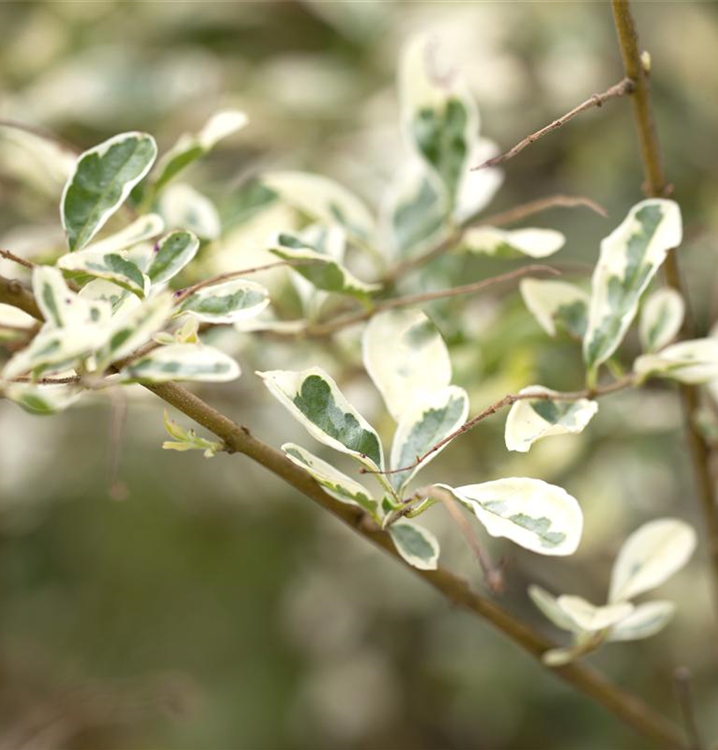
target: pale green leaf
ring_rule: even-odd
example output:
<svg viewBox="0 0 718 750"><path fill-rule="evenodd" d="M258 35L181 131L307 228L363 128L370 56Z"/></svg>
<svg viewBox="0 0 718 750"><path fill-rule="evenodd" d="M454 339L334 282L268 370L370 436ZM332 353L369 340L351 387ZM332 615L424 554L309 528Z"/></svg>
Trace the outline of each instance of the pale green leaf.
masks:
<svg viewBox="0 0 718 750"><path fill-rule="evenodd" d="M153 138L146 133L128 132L113 137L80 155L73 173L66 184L61 199L61 217L71 251L78 250L85 246L129 196L131 190L149 171L157 156L157 147Z"/></svg>
<svg viewBox="0 0 718 750"><path fill-rule="evenodd" d="M593 274L591 301L589 307L588 327L583 342L584 359L589 370L594 370L615 352L636 315L640 298L671 248L678 246L682 238L682 225L680 209L674 201L661 199L648 199L634 206L622 224L602 241L599 261Z"/></svg>
<svg viewBox="0 0 718 750"><path fill-rule="evenodd" d="M292 462L309 472L316 481L333 497L342 502L359 506L371 514L378 521L377 508L377 502L372 497L370 492L361 484L310 452L300 446L293 443L282 444L282 450Z"/></svg>
<svg viewBox="0 0 718 750"><path fill-rule="evenodd" d="M561 281L529 279L522 279L519 288L524 302L541 327L551 336L555 336L558 328L576 338L582 338L585 334L587 323L589 296L587 292L572 284Z"/></svg>
<svg viewBox="0 0 718 750"><path fill-rule="evenodd" d="M365 368L381 394L389 411L398 423L405 411L423 398L447 387L451 381L451 364L447 348L438 330L431 320L420 310L391 310L372 317L363 334L363 359Z"/></svg>
<svg viewBox="0 0 718 750"><path fill-rule="evenodd" d="M398 521L390 526L388 530L397 551L404 560L411 566L421 570L437 570L440 550L438 541L428 530L416 524L406 521Z"/></svg>
<svg viewBox="0 0 718 750"><path fill-rule="evenodd" d="M555 253L562 248L566 240L562 233L551 229L527 228L509 231L487 226L478 226L466 230L461 239L461 249L472 253L504 258L513 258L525 256L536 258L545 258Z"/></svg>
<svg viewBox="0 0 718 750"><path fill-rule="evenodd" d="M627 641L643 639L651 636L657 633L665 627L671 619L675 611L675 606L672 602L664 601L653 601L638 605L630 615L612 627L608 636L608 641Z"/></svg>
<svg viewBox="0 0 718 750"><path fill-rule="evenodd" d="M221 232L221 224L218 212L212 201L189 185L182 183L176 183L169 186L163 193L159 201L159 208L168 228L189 230L204 240L213 240L218 238Z"/></svg>
<svg viewBox="0 0 718 750"><path fill-rule="evenodd" d="M198 437L193 429L186 430L176 422L171 419L167 410L165 408L164 415L164 425L169 435L176 439L173 441L164 441L161 447L166 450L173 450L181 452L192 450L202 450L205 458L211 458L224 448L222 442L211 441L204 438Z"/></svg>
<svg viewBox="0 0 718 750"><path fill-rule="evenodd" d="M164 222L161 216L157 214L151 213L139 217L125 228L107 237L92 243L84 249L101 253L116 252L130 248L140 243L153 238L162 233L164 229Z"/></svg>
<svg viewBox="0 0 718 750"><path fill-rule="evenodd" d="M546 437L568 433L575 434L582 432L598 410L598 402L583 398L573 401L557 399L528 399L516 401L510 409L505 426L505 443L508 450L522 452L527 452L535 441ZM539 385L534 385L521 390L519 394L530 393L539 393L552 394L557 393Z"/></svg>
<svg viewBox="0 0 718 750"><path fill-rule="evenodd" d="M626 602L620 602L603 606L596 606L582 598L578 596L563 595L558 597L556 601L559 608L584 632L598 632L610 627L630 616L634 609L633 604Z"/></svg>
<svg viewBox="0 0 718 750"><path fill-rule="evenodd" d="M154 254L147 270L147 274L152 284L159 284L166 283L184 268L195 256L199 248L199 240L192 232L181 230L175 230L164 237L155 245Z"/></svg>
<svg viewBox="0 0 718 750"><path fill-rule="evenodd" d="M265 174L261 178L264 185L279 195L284 202L322 223L340 225L351 235L362 240L368 240L374 233L374 219L362 201L341 185L325 177L308 173L291 171L279 171Z"/></svg>
<svg viewBox="0 0 718 750"><path fill-rule="evenodd" d="M239 366L230 356L213 347L200 344L175 344L157 348L123 368L120 374L126 379L138 380L148 382L164 382L174 380L185 380L215 382L224 382L236 379L241 373Z"/></svg>
<svg viewBox="0 0 718 750"><path fill-rule="evenodd" d="M258 372L270 392L305 428L317 440L339 451L350 455L374 470L384 468L382 448L377 432L348 402L332 378L321 369L315 367L300 372L282 371Z"/></svg>
<svg viewBox="0 0 718 750"><path fill-rule="evenodd" d="M491 536L507 538L525 548L544 555L570 555L576 550L581 538L583 522L582 512L576 500L562 488L536 479L526 478L507 478L499 480L453 488L445 484L436 485L451 492L455 498L472 510Z"/></svg>
<svg viewBox="0 0 718 750"><path fill-rule="evenodd" d="M692 527L680 520L671 518L661 518L646 523L628 537L623 545L615 562L612 573L609 597L610 602L629 600L642 593L660 585L684 566L690 558L696 546L696 534Z"/></svg>
<svg viewBox="0 0 718 750"><path fill-rule="evenodd" d="M636 359L633 366L634 372L642 379L653 376L671 379L686 383L694 384L707 383L718 379L718 339L712 338L706 338L679 342L669 346L655 354L645 354Z"/></svg>
<svg viewBox="0 0 718 750"><path fill-rule="evenodd" d="M669 288L662 288L650 295L642 308L639 326L639 333L644 352L654 352L664 348L676 337L682 326L685 313L685 304L682 296L676 290Z"/></svg>
<svg viewBox="0 0 718 750"><path fill-rule="evenodd" d="M396 469L413 464L415 460L456 430L466 421L469 408L469 399L464 389L454 386L448 386L415 403L405 411L398 425L393 441L391 453L391 468ZM422 463L410 470L389 475L392 486L400 493L413 476L441 452L443 447L426 458Z"/></svg>
<svg viewBox="0 0 718 750"><path fill-rule="evenodd" d="M529 596L540 611L555 625L561 629L576 633L582 632L582 629L571 616L559 606L557 598L538 585L531 585L528 589Z"/></svg>
<svg viewBox="0 0 718 750"><path fill-rule="evenodd" d="M241 321L257 316L266 308L270 301L267 290L258 283L242 279L235 279L199 289L188 297L179 307L179 313L191 312L198 320L211 323L229 323Z"/></svg>
<svg viewBox="0 0 718 750"><path fill-rule="evenodd" d="M342 294L365 297L379 289L381 285L365 283L358 279L339 262L311 247L307 247L305 242L300 237L287 233L281 233L277 236L274 246L269 248L269 252L284 260L306 262L306 264L294 266L293 270L314 285L317 289Z"/></svg>

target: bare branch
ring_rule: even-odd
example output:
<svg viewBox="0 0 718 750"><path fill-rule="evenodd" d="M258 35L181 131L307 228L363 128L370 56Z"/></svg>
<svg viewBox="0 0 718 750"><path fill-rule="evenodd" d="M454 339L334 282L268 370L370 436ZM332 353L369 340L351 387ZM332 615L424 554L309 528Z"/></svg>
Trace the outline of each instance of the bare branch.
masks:
<svg viewBox="0 0 718 750"><path fill-rule="evenodd" d="M634 87L634 81L628 77L601 93L595 94L564 115L537 131L527 136L505 153L492 158L473 168L473 170L477 170L495 166L511 159L520 153L526 148L548 134L560 128L579 114L594 107L601 107L603 103L613 98L620 97L632 92Z"/></svg>
<svg viewBox="0 0 718 750"><path fill-rule="evenodd" d="M6 259L16 263L28 269L32 270L35 266L35 264L9 251L4 249L0 249L0 256Z"/></svg>

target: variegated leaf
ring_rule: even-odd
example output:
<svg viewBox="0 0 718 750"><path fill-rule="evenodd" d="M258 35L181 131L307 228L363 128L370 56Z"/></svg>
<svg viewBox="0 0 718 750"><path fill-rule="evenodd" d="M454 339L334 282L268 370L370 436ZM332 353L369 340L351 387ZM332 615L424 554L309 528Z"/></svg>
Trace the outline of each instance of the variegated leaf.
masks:
<svg viewBox="0 0 718 750"><path fill-rule="evenodd" d="M664 348L676 337L682 326L685 313L685 303L680 293L670 288L662 288L650 295L642 308L639 326L639 332L644 352L654 352Z"/></svg>
<svg viewBox="0 0 718 750"><path fill-rule="evenodd" d="M499 480L453 488L445 484L436 485L450 491L455 498L472 510L491 536L507 538L525 548L544 555L570 555L576 550L581 538L583 522L582 512L576 500L562 488L536 479L526 478L507 478Z"/></svg>
<svg viewBox="0 0 718 750"><path fill-rule="evenodd" d="M587 324L589 297L588 293L573 284L561 281L530 279L525 279L520 282L520 292L526 306L543 329L551 336L556 336L557 329L561 329L575 338L583 338Z"/></svg>
<svg viewBox="0 0 718 750"><path fill-rule="evenodd" d="M128 132L113 137L80 155L73 173L66 184L61 199L61 217L71 251L78 250L87 244L125 200L134 186L148 173L157 156L157 147L153 138L146 133Z"/></svg>
<svg viewBox="0 0 718 750"><path fill-rule="evenodd" d="M257 372L270 392L305 428L317 440L339 451L350 455L374 470L384 468L382 448L377 432L347 401L332 378L319 368L314 367L301 372L281 371Z"/></svg>
<svg viewBox="0 0 718 750"><path fill-rule="evenodd" d="M7 399L17 404L27 412L37 415L49 415L54 414L67 408L78 400L82 395L82 389L73 385L38 385L30 383L10 383L4 389L4 394Z"/></svg>
<svg viewBox="0 0 718 750"><path fill-rule="evenodd" d="M453 213L453 219L456 224L464 224L472 219L489 204L502 184L504 177L503 171L497 167L484 168L476 170L470 167L482 164L500 153L497 143L485 138L477 138L473 143L464 173L460 180Z"/></svg>
<svg viewBox="0 0 718 750"><path fill-rule="evenodd" d="M634 609L633 604L626 602L620 602L603 606L596 606L582 598L578 596L563 595L558 597L556 601L559 608L584 632L598 632L617 624L631 615Z"/></svg>
<svg viewBox="0 0 718 750"><path fill-rule="evenodd" d="M310 452L300 446L293 443L287 443L282 446L282 450L292 462L309 472L316 481L333 497L342 502L359 506L371 514L378 522L377 502L372 497L371 493L361 484Z"/></svg>
<svg viewBox="0 0 718 750"><path fill-rule="evenodd" d="M675 606L672 602L664 601L653 601L638 605L630 615L613 626L608 635L608 641L627 641L643 639L651 636L657 633L665 627L671 619L675 611Z"/></svg>
<svg viewBox="0 0 718 750"><path fill-rule="evenodd" d="M337 261L311 247L299 237L288 233L280 233L277 237L274 246L269 249L271 253L284 260L291 261L298 261L303 264L295 266L293 270L309 281L318 289L325 291L362 297L366 297L380 288L380 285L365 283L358 279L347 269Z"/></svg>
<svg viewBox="0 0 718 750"><path fill-rule="evenodd" d="M279 171L262 175L263 184L279 195L284 202L322 223L340 225L351 235L361 240L368 240L374 234L374 219L362 201L341 185L325 177L308 173L289 171Z"/></svg>
<svg viewBox="0 0 718 750"><path fill-rule="evenodd" d="M534 258L542 258L550 256L562 248L565 243L565 236L560 232L550 229L528 228L509 231L487 226L477 226L464 231L461 241L461 248L472 253L504 258L512 258L526 256Z"/></svg>
<svg viewBox="0 0 718 750"><path fill-rule="evenodd" d="M598 402L583 398L575 401L569 401L558 399L528 399L516 401L512 406L507 417L505 429L505 443L508 450L522 452L527 452L535 441L550 436L570 433L575 434L582 432L598 410ZM534 385L521 390L520 393L539 393L552 394L557 393L539 385Z"/></svg>
<svg viewBox="0 0 718 750"><path fill-rule="evenodd" d="M195 256L199 248L199 240L192 232L181 230L175 230L164 237L155 245L154 253L146 273L153 285L162 284L167 282L183 269Z"/></svg>
<svg viewBox="0 0 718 750"><path fill-rule="evenodd" d="M613 567L609 597L610 602L625 601L660 585L685 565L690 558L696 546L696 534L692 527L680 520L671 518L661 518L646 523L628 537L621 549Z"/></svg>
<svg viewBox="0 0 718 750"><path fill-rule="evenodd" d="M557 598L538 585L531 585L528 589L529 596L537 607L553 624L562 629L571 632L578 633L582 632L582 629L577 623L571 615L570 615L559 606Z"/></svg>
<svg viewBox="0 0 718 750"><path fill-rule="evenodd" d="M648 199L634 206L622 224L602 241L600 257L593 275L588 325L584 340L584 359L589 371L593 371L615 352L636 315L640 298L671 248L678 246L682 238L682 225L680 209L674 201L661 199Z"/></svg>
<svg viewBox="0 0 718 750"><path fill-rule="evenodd" d="M204 156L221 140L243 128L249 122L245 113L235 110L226 110L214 114L197 135L184 133L177 142L159 161L157 167L157 176L152 187L154 195L158 194L166 185L188 166L198 159Z"/></svg>
<svg viewBox="0 0 718 750"><path fill-rule="evenodd" d="M468 394L463 389L456 386L448 386L419 401L405 411L399 423L394 437L391 454L391 468L396 469L413 464L418 458L461 426L466 420L469 408ZM415 474L441 452L442 449L435 451L419 465L410 470L389 475L392 486L400 493Z"/></svg>
<svg viewBox="0 0 718 750"><path fill-rule="evenodd" d="M128 260L124 252L115 252L103 253L87 249L62 255L57 262L57 266L64 270L88 274L93 277L105 279L135 294L139 297L144 297L149 289L149 279L133 261Z"/></svg>
<svg viewBox="0 0 718 750"><path fill-rule="evenodd" d="M406 521L400 521L391 525L388 530L397 551L404 560L411 566L421 570L437 570L440 550L438 542L434 535L426 529L414 523Z"/></svg>
<svg viewBox="0 0 718 750"><path fill-rule="evenodd" d="M712 382L718 379L718 338L705 338L683 341L669 346L655 354L645 354L636 359L633 366L634 372L642 379L654 376L676 380L680 382L695 384Z"/></svg>
<svg viewBox="0 0 718 750"><path fill-rule="evenodd" d="M201 288L189 296L179 307L179 313L191 312L198 320L213 323L230 323L242 321L257 316L266 308L270 301L267 290L258 283L242 279L236 279Z"/></svg>
<svg viewBox="0 0 718 750"><path fill-rule="evenodd" d="M123 368L120 374L126 379L138 380L148 382L164 382L174 380L185 380L215 382L224 382L236 379L241 373L239 366L232 358L220 350L210 346L199 344L175 344L157 348Z"/></svg>
<svg viewBox="0 0 718 750"><path fill-rule="evenodd" d="M478 113L474 102L457 69L441 65L440 56L437 40L429 35L420 35L411 40L404 52L400 72L399 84L402 119L407 140L429 167L439 177L447 192L449 203L453 211L459 186L469 165L469 158L478 128Z"/></svg>
<svg viewBox="0 0 718 750"><path fill-rule="evenodd" d="M420 310L391 310L375 315L368 324L363 335L363 356L364 366L381 394L390 413L397 422L410 407L427 396L447 387L451 381L451 364L447 348L438 330L431 320Z"/></svg>

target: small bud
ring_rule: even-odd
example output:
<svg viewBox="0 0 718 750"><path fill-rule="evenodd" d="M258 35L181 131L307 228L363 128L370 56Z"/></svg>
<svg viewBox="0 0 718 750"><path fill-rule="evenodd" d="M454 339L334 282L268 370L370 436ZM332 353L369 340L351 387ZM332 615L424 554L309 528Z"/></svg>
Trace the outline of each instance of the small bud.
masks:
<svg viewBox="0 0 718 750"><path fill-rule="evenodd" d="M640 58L642 66L644 71L647 75L651 73L651 55L647 50L642 51Z"/></svg>

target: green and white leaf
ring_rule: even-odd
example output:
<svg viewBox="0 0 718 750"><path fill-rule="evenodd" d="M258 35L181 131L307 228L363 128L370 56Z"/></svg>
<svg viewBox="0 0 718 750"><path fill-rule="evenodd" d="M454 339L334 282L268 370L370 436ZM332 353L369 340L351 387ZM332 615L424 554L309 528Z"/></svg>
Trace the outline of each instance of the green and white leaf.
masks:
<svg viewBox="0 0 718 750"><path fill-rule="evenodd" d="M224 447L222 443L217 441L211 441L197 436L194 429L185 430L181 425L171 419L167 410L165 408L164 415L164 426L169 435L175 439L172 441L164 441L162 445L162 449L183 452L191 450L202 450L205 458L210 458L215 456L217 452L221 451Z"/></svg>
<svg viewBox="0 0 718 750"><path fill-rule="evenodd" d="M7 399L17 404L26 411L35 415L51 415L64 410L77 401L82 395L82 389L72 385L40 385L29 383L11 383L4 387L4 394Z"/></svg>
<svg viewBox="0 0 718 750"><path fill-rule="evenodd" d="M241 373L239 366L232 358L220 350L210 346L199 344L175 344L160 347L123 368L121 374L126 379L154 382L164 382L172 380L186 380L212 382L225 382L238 378Z"/></svg>
<svg viewBox="0 0 718 750"><path fill-rule="evenodd" d="M672 602L664 601L653 601L638 605L630 615L613 626L608 635L607 641L627 641L643 639L656 634L666 626L673 616L675 611L675 606Z"/></svg>
<svg viewBox="0 0 718 750"><path fill-rule="evenodd" d="M467 419L469 408L469 399L465 390L456 386L448 386L426 397L405 411L395 433L391 453L391 468L395 469L410 465L431 448L459 428ZM391 486L400 493L413 476L441 452L443 447L426 458L422 463L410 470L389 475Z"/></svg>
<svg viewBox="0 0 718 750"><path fill-rule="evenodd" d="M155 213L142 215L125 228L107 237L88 245L85 249L101 253L115 252L127 249L158 236L164 229L164 222L161 216Z"/></svg>
<svg viewBox="0 0 718 750"><path fill-rule="evenodd" d="M623 545L615 562L612 573L609 597L610 602L625 601L660 585L673 575L688 562L696 546L696 534L692 527L680 520L671 518L662 518L648 522L631 534Z"/></svg>
<svg viewBox="0 0 718 750"><path fill-rule="evenodd" d="M10 380L29 372L40 374L50 371L64 370L75 366L84 357L89 356L104 338L104 332L97 324L85 323L78 323L62 328L57 328L45 325L26 348L18 352L6 363L2 374L3 380Z"/></svg>
<svg viewBox="0 0 718 750"><path fill-rule="evenodd" d="M261 284L243 279L235 279L199 289L188 297L179 307L178 314L190 312L200 321L212 323L230 323L242 321L257 316L266 308L270 301L268 292Z"/></svg>
<svg viewBox="0 0 718 750"><path fill-rule="evenodd" d="M526 478L507 478L499 480L454 488L443 484L437 485L451 492L455 498L472 510L491 536L504 537L525 548L544 555L564 556L572 554L578 546L582 535L583 516L577 501L562 488L536 479Z"/></svg>
<svg viewBox="0 0 718 750"><path fill-rule="evenodd" d="M510 409L505 426L505 443L508 451L527 452L535 441L546 437L568 433L575 434L581 433L599 409L596 401L583 398L575 401L569 401L557 399L529 399L516 401ZM550 394L557 393L538 384L521 389L520 393L542 393Z"/></svg>
<svg viewBox="0 0 718 750"><path fill-rule="evenodd" d="M411 566L421 570L437 570L440 550L438 540L426 529L416 524L406 521L398 521L390 526L388 530L397 551L404 560Z"/></svg>
<svg viewBox="0 0 718 750"><path fill-rule="evenodd" d="M657 376L692 384L707 383L718 379L718 338L705 338L679 342L669 346L655 354L645 354L636 359L633 366L634 371L642 381L651 376Z"/></svg>
<svg viewBox="0 0 718 750"><path fill-rule="evenodd" d="M469 159L478 129L478 114L474 101L456 68L441 64L437 42L426 33L411 39L403 55L399 79L400 100L403 126L409 144L439 178L446 189L450 205L453 210L460 184L469 165Z"/></svg>
<svg viewBox="0 0 718 750"><path fill-rule="evenodd" d="M391 310L374 316L365 329L362 342L364 366L381 394L388 409L396 422L400 421L404 413L418 401L447 387L451 383L452 371L448 350L440 333L431 320L421 310Z"/></svg>
<svg viewBox="0 0 718 750"><path fill-rule="evenodd" d="M60 270L52 266L38 266L34 267L32 275L33 294L47 326L58 328L74 324L80 324L89 318L89 312L88 303L69 289Z"/></svg>
<svg viewBox="0 0 718 750"><path fill-rule="evenodd" d="M603 606L596 606L579 596L561 595L556 600L558 606L578 627L581 631L593 633L601 631L618 623L630 616L634 610L634 605L628 602L620 602Z"/></svg>
<svg viewBox="0 0 718 750"><path fill-rule="evenodd" d="M320 175L294 171L278 171L262 175L263 184L279 195L284 202L312 218L327 224L338 224L354 237L364 241L372 237L375 227L374 219L366 206L360 199L336 182Z"/></svg>
<svg viewBox="0 0 718 750"><path fill-rule="evenodd" d="M159 161L157 167L157 175L152 188L154 196L158 194L166 185L188 166L211 151L216 143L246 126L248 119L245 113L235 110L228 110L215 113L197 134L183 134L172 148Z"/></svg>
<svg viewBox="0 0 718 750"><path fill-rule="evenodd" d="M478 226L466 230L463 234L461 241L461 248L471 253L503 258L513 258L525 256L536 258L545 258L555 253L564 246L566 239L562 233L552 229L534 228L527 228L509 231L487 226Z"/></svg>
<svg viewBox="0 0 718 750"><path fill-rule="evenodd" d="M293 270L309 281L318 289L330 292L355 296L364 298L380 288L380 285L365 283L358 279L339 262L313 248L306 246L306 242L294 235L287 233L278 234L273 247L269 248L269 252L284 260L306 262L306 264L294 266Z"/></svg>
<svg viewBox="0 0 718 750"><path fill-rule="evenodd" d="M311 474L314 479L333 497L341 502L356 505L367 511L378 521L377 501L372 498L371 493L360 483L351 478L328 463L295 443L287 443L280 447L291 461Z"/></svg>
<svg viewBox="0 0 718 750"><path fill-rule="evenodd" d="M217 209L211 200L189 185L182 183L176 183L171 185L164 190L159 201L159 209L168 228L189 230L204 240L215 240L221 235L221 222Z"/></svg>
<svg viewBox="0 0 718 750"><path fill-rule="evenodd" d="M678 246L682 238L682 225L680 209L674 201L661 199L648 199L634 206L622 224L602 241L599 261L593 274L588 326L584 339L584 359L589 370L593 371L615 352L636 315L640 298L671 248Z"/></svg>
<svg viewBox="0 0 718 750"><path fill-rule="evenodd" d="M98 366L106 366L110 363L122 359L150 340L160 330L164 327L172 311L172 297L170 293L162 293L148 298L136 306L123 308L115 313L108 327L107 334L107 342L98 356Z"/></svg>
<svg viewBox="0 0 718 750"><path fill-rule="evenodd" d="M555 336L558 328L577 338L582 338L586 330L590 297L588 293L573 284L561 281L529 279L520 281L519 290L526 306L543 329L551 336Z"/></svg>
<svg viewBox="0 0 718 750"><path fill-rule="evenodd" d="M381 442L374 428L354 409L341 392L333 379L320 368L315 367L300 372L284 371L257 372L270 392L305 428L317 440L341 452L351 455L370 468L383 470L384 466Z"/></svg>
<svg viewBox="0 0 718 750"><path fill-rule="evenodd" d="M146 296L150 285L149 279L136 264L127 259L125 252L114 252L104 253L89 249L70 253L60 257L57 262L58 267L67 271L83 273L110 281L140 297Z"/></svg>
<svg viewBox="0 0 718 750"><path fill-rule="evenodd" d="M654 352L664 348L677 336L683 323L685 312L685 304L682 296L676 290L669 288L662 288L650 295L642 308L639 326L639 333L644 352Z"/></svg>
<svg viewBox="0 0 718 750"><path fill-rule="evenodd" d="M531 585L528 589L528 593L530 597L539 610L555 625L561 629L576 633L582 632L582 628L577 623L574 618L561 608L558 603L558 599L541 587L537 585Z"/></svg>
<svg viewBox="0 0 718 750"><path fill-rule="evenodd" d="M476 170L470 167L482 164L500 153L500 149L494 141L479 137L473 142L465 170L460 180L453 213L453 219L456 224L462 224L472 219L489 204L503 183L504 175L503 171L497 167L484 168Z"/></svg>
<svg viewBox="0 0 718 750"><path fill-rule="evenodd" d="M157 147L154 139L146 133L128 132L113 137L80 155L74 170L64 188L61 200L61 218L71 252L85 246L125 201L133 187L148 173L157 156Z"/></svg>
<svg viewBox="0 0 718 750"><path fill-rule="evenodd" d="M166 283L184 268L195 256L199 248L199 240L192 232L181 230L176 230L163 237L156 245L153 256L147 271L147 275L153 285Z"/></svg>

